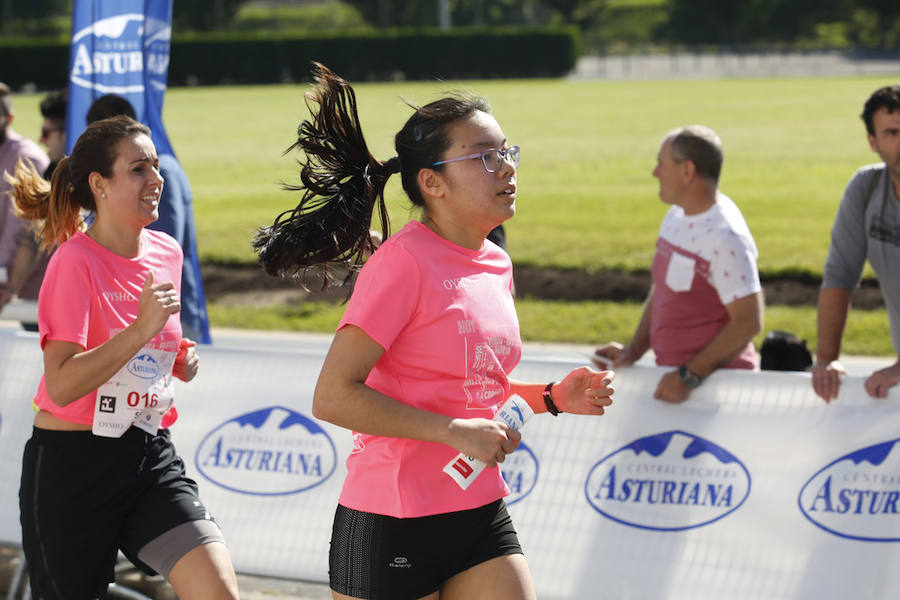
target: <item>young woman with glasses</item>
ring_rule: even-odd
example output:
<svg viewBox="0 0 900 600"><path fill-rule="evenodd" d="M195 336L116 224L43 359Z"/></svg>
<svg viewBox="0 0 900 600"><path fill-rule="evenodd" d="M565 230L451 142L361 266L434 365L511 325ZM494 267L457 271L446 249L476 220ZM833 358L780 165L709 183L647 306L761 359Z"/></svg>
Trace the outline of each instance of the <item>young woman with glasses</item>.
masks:
<svg viewBox="0 0 900 600"><path fill-rule="evenodd" d="M104 597L120 550L144 571L165 575L180 599L238 598L237 582L228 551L218 527L198 497L196 483L187 477L167 430L175 420L173 376L189 382L198 372L199 360L190 341L183 339L179 318L182 253L175 239L145 227L156 219L163 181L148 127L122 116L92 123L78 138L71 155L61 160L49 185L36 171L20 162L12 181L16 206L26 219L40 221L39 236L45 246L59 245L49 264L39 296L38 315L45 370L34 399L36 409L33 433L24 450L20 498L23 541L33 596L43 600ZM96 213L90 228L84 229L82 210Z"/></svg>
<svg viewBox="0 0 900 600"><path fill-rule="evenodd" d="M357 115L355 94L348 83L320 65L315 65L315 87L306 96L312 119L302 122L295 147L304 150L300 204L260 232L255 241L262 265L271 274L320 272L332 262L358 266L371 247L369 227L376 204L386 234L385 182L397 172L412 203L421 209L421 218L388 237L365 263L322 368L314 396L314 416L354 431L354 446L334 522L330 553L330 584L335 598L392 599L534 599L535 595L529 570L502 498L509 492L496 466L519 445L520 433L492 417L513 393L521 397L536 412L599 414L612 402L611 373L578 368L557 383L524 383L508 378L522 355L519 328L511 293L512 265L507 254L485 239L489 231L514 215L519 147L511 145L483 99L466 96L450 96L417 108L395 138L397 156L381 163L369 153ZM444 469L460 453L484 462L488 467L464 489Z"/></svg>

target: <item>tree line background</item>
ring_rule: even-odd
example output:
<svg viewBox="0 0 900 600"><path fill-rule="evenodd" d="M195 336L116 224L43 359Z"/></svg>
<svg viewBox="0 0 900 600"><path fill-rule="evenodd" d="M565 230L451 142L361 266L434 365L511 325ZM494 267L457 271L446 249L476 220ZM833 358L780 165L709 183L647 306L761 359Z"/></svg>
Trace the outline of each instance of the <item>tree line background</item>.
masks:
<svg viewBox="0 0 900 600"><path fill-rule="evenodd" d="M796 49L865 47L884 50L900 47L900 1L896 0L175 0L173 20L174 34L217 31L302 32L319 35L330 32L373 31L396 28L456 27L508 25L571 25L579 28L587 52L624 52L657 48L663 50L681 46L759 46ZM3 37L66 37L69 33L72 0L0 0Z"/></svg>

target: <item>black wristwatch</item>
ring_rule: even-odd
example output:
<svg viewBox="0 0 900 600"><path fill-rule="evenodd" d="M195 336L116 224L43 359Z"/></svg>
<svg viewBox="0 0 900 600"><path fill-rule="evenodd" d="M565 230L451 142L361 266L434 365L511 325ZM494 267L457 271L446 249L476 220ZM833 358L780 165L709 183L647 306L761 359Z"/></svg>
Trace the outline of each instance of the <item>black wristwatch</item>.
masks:
<svg viewBox="0 0 900 600"><path fill-rule="evenodd" d="M689 389L696 389L703 381L695 374L688 370L686 366L683 364L678 367L678 373L682 383Z"/></svg>

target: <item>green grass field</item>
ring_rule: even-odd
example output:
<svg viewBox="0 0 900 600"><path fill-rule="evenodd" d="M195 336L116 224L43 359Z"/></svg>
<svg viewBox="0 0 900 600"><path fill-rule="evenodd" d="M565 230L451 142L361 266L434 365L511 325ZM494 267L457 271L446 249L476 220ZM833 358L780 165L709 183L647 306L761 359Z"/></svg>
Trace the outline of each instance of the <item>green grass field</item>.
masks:
<svg viewBox="0 0 900 600"><path fill-rule="evenodd" d="M517 263L586 269L648 267L658 225L666 209L658 200L656 182L650 174L661 137L677 125L699 122L717 129L724 141L726 157L722 187L742 208L759 247L762 273L797 269L819 274L827 249L828 232L844 185L858 166L877 160L868 147L858 114L863 97L884 81L872 79L809 80L661 82L570 82L557 80L451 83L359 84L358 89L361 118L373 154L385 159L393 155L392 136L410 113L400 98L423 104L450 87L472 89L488 97L508 138L523 147L523 161L519 171L518 215L509 223L509 251ZM296 198L278 188L279 181L296 181L295 156L282 156L306 110L301 98L306 86L172 89L166 98L165 117L170 136L194 186L202 257L207 260L252 261L248 240L255 227L270 222L278 211L293 207ZM410 218L409 206L395 178L389 190L396 227Z"/></svg>
<svg viewBox="0 0 900 600"><path fill-rule="evenodd" d="M424 104L448 90L466 89L486 96L510 141L523 147L516 217L508 223L509 252L517 264L592 270L608 268L647 269L652 256L657 229L666 207L659 202L652 171L660 139L673 127L698 122L716 129L723 139L726 159L720 188L740 205L760 249L760 270L765 276L787 271L820 274L827 250L830 226L844 187L857 167L878 160L868 147L859 115L863 100L877 87L893 82L884 78L801 79L627 82L546 80L356 83L361 119L373 155L384 160L393 155L392 138L410 113L403 100ZM297 197L280 189L280 182L297 180L296 155L283 156L307 110L302 100L306 85L246 87L174 88L167 93L164 116L169 136L193 184L201 261L253 262L249 239L256 228L271 222L277 213L293 207ZM520 298L520 314L525 338L590 343L608 338L628 340L640 307L627 305L621 312L599 302L562 307ZM332 329L340 309L322 308L317 317L294 314L271 315L264 309L237 316L234 308L213 306L213 322L276 328ZM851 319L844 351L873 354L891 353L883 310ZM770 308L765 330L781 327L815 340L815 310L800 307L785 314ZM39 94L16 97L16 130L37 138ZM395 177L387 186L394 230L414 216ZM568 314L565 323L554 323L551 315ZM616 313L614 327L601 313Z"/></svg>

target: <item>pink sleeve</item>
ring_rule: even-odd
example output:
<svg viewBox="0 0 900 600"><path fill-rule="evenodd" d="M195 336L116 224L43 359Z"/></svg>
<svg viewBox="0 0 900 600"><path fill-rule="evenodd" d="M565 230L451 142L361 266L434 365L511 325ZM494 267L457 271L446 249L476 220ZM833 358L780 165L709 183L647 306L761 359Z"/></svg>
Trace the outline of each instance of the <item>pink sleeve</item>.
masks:
<svg viewBox="0 0 900 600"><path fill-rule="evenodd" d="M90 291L92 287L86 263L72 259L71 253L63 253L57 252L47 269L39 294L38 315L41 348L43 348L47 340L55 340L76 343L87 349L90 308L92 295Z"/></svg>
<svg viewBox="0 0 900 600"><path fill-rule="evenodd" d="M367 262L358 276L353 293L338 329L348 325L354 325L360 328L386 350L390 347L393 342L411 319L419 300L419 285L420 277L418 264L409 252L394 245L381 247Z"/></svg>

